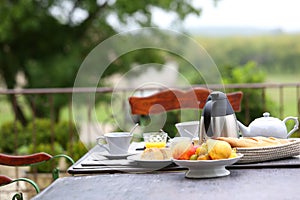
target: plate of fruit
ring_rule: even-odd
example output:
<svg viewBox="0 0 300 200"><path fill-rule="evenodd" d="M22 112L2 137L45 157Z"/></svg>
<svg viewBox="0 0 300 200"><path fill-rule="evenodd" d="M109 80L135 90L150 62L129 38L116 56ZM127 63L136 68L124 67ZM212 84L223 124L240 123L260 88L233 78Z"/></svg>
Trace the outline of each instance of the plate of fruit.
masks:
<svg viewBox="0 0 300 200"><path fill-rule="evenodd" d="M230 146L228 142L211 139L209 139L201 145L195 145L191 143L186 141L178 143L172 146L172 152L173 162L179 166L183 167L188 169L184 177L191 178L209 178L226 176L230 174L230 171L225 168L226 166L231 165L237 162L243 155L239 153L236 153L236 150Z"/></svg>

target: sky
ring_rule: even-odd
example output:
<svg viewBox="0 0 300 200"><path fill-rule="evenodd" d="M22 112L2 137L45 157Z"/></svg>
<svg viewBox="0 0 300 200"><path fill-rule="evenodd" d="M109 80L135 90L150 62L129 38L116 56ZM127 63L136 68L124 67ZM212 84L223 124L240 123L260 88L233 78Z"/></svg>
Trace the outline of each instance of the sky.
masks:
<svg viewBox="0 0 300 200"><path fill-rule="evenodd" d="M300 0L222 0L215 5L214 4L213 0L195 0L194 2L197 7L203 8L203 11L200 17L190 16L185 19L183 27L187 28L204 27L248 27L262 29L280 29L285 32L300 32L300 25L299 21L300 17ZM159 13L154 20L162 27L166 27L171 26L172 15ZM161 15L164 15L164 21Z"/></svg>

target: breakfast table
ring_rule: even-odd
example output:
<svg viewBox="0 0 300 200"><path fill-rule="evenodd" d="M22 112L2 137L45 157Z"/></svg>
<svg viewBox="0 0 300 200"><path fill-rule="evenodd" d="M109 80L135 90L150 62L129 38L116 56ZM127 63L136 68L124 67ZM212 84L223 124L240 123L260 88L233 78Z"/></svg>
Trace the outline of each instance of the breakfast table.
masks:
<svg viewBox="0 0 300 200"><path fill-rule="evenodd" d="M100 159L102 150L98 144L67 170L72 176L57 179L48 187L32 199L36 200L41 199L45 200L50 199L108 199L141 199L145 200L152 199L220 199L241 199L245 200L250 199L300 199L300 192L298 188L300 183L300 155L286 158L263 162L230 165L225 168L231 172L226 176L207 178L187 178L185 174L187 169L183 167L177 166L172 163L160 168L146 169L142 167L128 163L126 158L114 160L106 159ZM139 149L136 145L132 148Z"/></svg>

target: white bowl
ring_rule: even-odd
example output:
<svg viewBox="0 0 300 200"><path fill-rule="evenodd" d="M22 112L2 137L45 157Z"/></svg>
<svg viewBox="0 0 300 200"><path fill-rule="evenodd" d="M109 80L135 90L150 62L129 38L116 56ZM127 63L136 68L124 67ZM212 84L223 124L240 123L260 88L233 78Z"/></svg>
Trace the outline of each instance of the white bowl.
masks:
<svg viewBox="0 0 300 200"><path fill-rule="evenodd" d="M183 166L181 167L189 168L188 169L185 175L188 178L209 178L226 176L230 174L230 170L229 172L225 167L231 165L235 163L241 158L243 157L243 154L238 153L238 156L234 158L215 160L179 160L173 159L173 161L179 166Z"/></svg>
<svg viewBox="0 0 300 200"><path fill-rule="evenodd" d="M199 130L199 126L200 122L198 121L190 121L186 122L176 123L175 126L176 127L178 131L180 136L183 137L189 137L191 138L198 137Z"/></svg>

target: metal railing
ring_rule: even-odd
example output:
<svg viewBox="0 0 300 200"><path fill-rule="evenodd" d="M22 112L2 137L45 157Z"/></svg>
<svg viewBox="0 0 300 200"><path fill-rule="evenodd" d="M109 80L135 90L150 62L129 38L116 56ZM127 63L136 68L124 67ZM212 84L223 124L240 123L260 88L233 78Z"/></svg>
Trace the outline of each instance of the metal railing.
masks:
<svg viewBox="0 0 300 200"><path fill-rule="evenodd" d="M76 93L89 94L95 93L95 98L100 99L106 94L118 93L124 107L128 104L128 97L138 91L142 94L147 91L160 90L164 88L138 88L140 89L131 88L117 89L106 87L100 88L49 88L27 89L0 89L0 98L4 101L1 97L6 96L4 97L13 96L13 101L11 109L6 108L6 112L0 114L7 116L7 119L13 120L17 120L15 113L18 112L17 107L17 103L25 96L29 96L31 97L26 99L30 101L25 103L30 104L32 109L27 114L31 116L31 120L37 119L36 113L39 108L36 107L35 98L36 95L45 96L47 100L44 103L48 105L50 116L51 124L55 124L54 111L55 108L53 104L55 96L60 95L65 95L67 100L65 108L67 121L72 122L73 118L72 113L72 95ZM264 110L268 110L267 100L268 92L269 90L273 90L272 95L272 100L277 102L279 117L282 118L289 113L285 113L286 106L285 103L288 97L290 102L292 97L294 99L292 105L287 105L293 108L294 113L290 114L298 116L300 115L300 82L298 83L266 83L244 84L228 84L224 86L226 90L245 90L250 89L259 91L262 98L262 102L257 102L263 105ZM244 103L242 109L245 110L245 119L249 119L249 112L247 95L244 95L243 99ZM96 103L88 100L86 104L87 108L87 119L91 118L91 110L88 108L92 107L91 103ZM209 85L209 89L216 90L223 89L224 85ZM113 115L109 107L105 107L106 116L113 118ZM205 85L195 85L192 87L208 87ZM110 121L110 119L106 119L103 121ZM24 106L24 99L21 104ZM184 90L188 88L180 88ZM286 90L288 94L284 94ZM15 132L16 136L19 133ZM54 130L50 129L53 133Z"/></svg>

